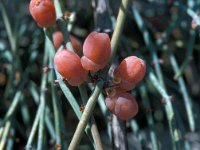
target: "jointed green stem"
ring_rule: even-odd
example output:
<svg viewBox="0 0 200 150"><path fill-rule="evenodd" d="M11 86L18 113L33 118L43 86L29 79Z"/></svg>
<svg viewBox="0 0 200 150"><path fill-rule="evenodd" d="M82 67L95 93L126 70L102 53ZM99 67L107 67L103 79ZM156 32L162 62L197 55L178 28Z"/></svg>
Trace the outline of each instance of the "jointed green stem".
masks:
<svg viewBox="0 0 200 150"><path fill-rule="evenodd" d="M28 141L26 145L26 150L31 150L32 149L32 145L33 139L37 131L37 128L39 123L39 119L41 108L40 106L39 106L36 114L32 128L29 136Z"/></svg>
<svg viewBox="0 0 200 150"><path fill-rule="evenodd" d="M77 149L83 135L84 131L85 128L88 122L90 117L91 117L93 111L99 95L103 87L103 82L101 81L100 80L97 84L93 93L89 99L82 115L81 120L80 120L76 130L74 134L71 142L69 146L68 150L73 150Z"/></svg>
<svg viewBox="0 0 200 150"><path fill-rule="evenodd" d="M165 110L167 115L169 126L171 136L173 147L173 149L179 149L180 147L180 139L175 117L174 111L169 97L166 90L164 82L162 73L161 68L158 62L158 57L156 52L155 47L150 36L142 18L135 6L132 6L132 11L139 28L143 34L144 40L149 49L150 52L152 56L153 61L155 62L155 66L156 74L158 77L158 81L157 79L152 72L149 73L149 77L151 80L156 89L158 90L165 100L166 104L165 106Z"/></svg>
<svg viewBox="0 0 200 150"><path fill-rule="evenodd" d="M113 61L115 54L116 53L118 44L120 39L121 34L123 30L124 23L125 21L126 15L130 1L131 0L122 0L120 8L118 14L116 22L116 25L112 36L111 43L111 47L112 51L110 61L111 62Z"/></svg>
<svg viewBox="0 0 200 150"><path fill-rule="evenodd" d="M91 122L90 120L91 124L91 130L92 136L94 140L96 148L99 150L103 150L103 148L101 140L97 126L97 125L93 116L92 114L91 118ZM87 91L84 84L83 84L78 87L80 92L82 101L85 106L87 103L88 98Z"/></svg>
<svg viewBox="0 0 200 150"><path fill-rule="evenodd" d="M163 97L166 104L164 105L167 116L169 127L170 132L172 140L173 148L174 150L179 149L180 149L180 141L179 128L178 130L177 126L174 113L173 108L171 103L170 98L163 87L162 86L156 78L152 71L149 71L148 76L154 86L157 90L162 96Z"/></svg>
<svg viewBox="0 0 200 150"><path fill-rule="evenodd" d="M41 109L40 114L39 126L38 133L38 139L37 148L38 150L42 150L44 145L44 133L45 129L44 125L45 119L45 104L46 106L45 97L45 92L47 81L47 73L44 72L42 75L41 85L40 90L41 94L40 92L40 105ZM46 45L45 46L45 52L43 61L43 65L46 66L47 64L49 55L48 54L48 49Z"/></svg>
<svg viewBox="0 0 200 150"><path fill-rule="evenodd" d="M147 112L146 115L148 125L150 129L150 136L152 144L154 150L158 150L159 148L158 141L158 137L157 139L156 133L155 126L152 114L151 112ZM140 87L140 91L142 98L143 104L146 110L148 111L148 109L151 109L150 102L147 92L147 90L144 84L143 83Z"/></svg>
<svg viewBox="0 0 200 150"><path fill-rule="evenodd" d="M159 81L163 87L164 89L165 87L165 86L162 73L161 68L159 64L159 60L156 52L155 45L154 45L149 33L141 16L135 6L133 4L132 9L132 11L135 18L135 20L139 28L143 35L144 40L150 52L152 59L153 63L154 61L156 74L158 77Z"/></svg>
<svg viewBox="0 0 200 150"><path fill-rule="evenodd" d="M193 131L195 130L195 124L194 115L192 109L193 111L192 101L190 97L186 88L186 86L182 76L181 76L177 79L178 81L178 83L180 87L180 89L184 99L184 102L186 109L188 119L189 127L190 125L190 130ZM169 56L170 60L171 61L174 72L177 73L179 70L179 68L175 57L171 51L167 48L167 52Z"/></svg>

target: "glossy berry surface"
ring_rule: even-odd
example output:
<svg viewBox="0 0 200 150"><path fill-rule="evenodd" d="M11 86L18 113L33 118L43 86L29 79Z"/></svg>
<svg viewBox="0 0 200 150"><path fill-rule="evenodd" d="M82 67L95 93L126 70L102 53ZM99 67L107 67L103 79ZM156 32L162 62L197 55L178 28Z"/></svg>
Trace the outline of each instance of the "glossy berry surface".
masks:
<svg viewBox="0 0 200 150"><path fill-rule="evenodd" d="M58 31L57 31L55 32L54 32L52 36L53 36L53 42L55 49L57 49L62 45L64 38L63 40L63 36L62 32Z"/></svg>
<svg viewBox="0 0 200 150"><path fill-rule="evenodd" d="M83 68L80 61L80 57L74 52L64 49L62 50L57 52L54 57L54 64L57 71L67 80L69 84L73 86L77 86L81 84L85 81L86 81L87 77L87 71L83 69Z"/></svg>
<svg viewBox="0 0 200 150"><path fill-rule="evenodd" d="M90 71L95 72L99 70L104 68L107 64L109 60L111 53L111 47L110 40L109 36L105 33L104 33L93 32L89 34L84 42L83 47L83 55L85 55L81 58L81 62L84 68L85 69Z"/></svg>
<svg viewBox="0 0 200 150"><path fill-rule="evenodd" d="M108 96L105 100L106 107L114 114L119 118L123 120L127 120L133 117L137 114L138 110L138 105L134 97L130 94L126 92L117 92L115 96L111 97Z"/></svg>
<svg viewBox="0 0 200 150"><path fill-rule="evenodd" d="M30 3L29 8L30 14L31 14L33 18L37 23L40 27L46 27L46 28L50 26L56 21L56 17L55 8L51 0L31 0Z"/></svg>
<svg viewBox="0 0 200 150"><path fill-rule="evenodd" d="M115 70L113 74L114 74L114 78L118 78L120 79L120 83L119 84L120 88L126 90L124 91L128 91L134 88L136 84L144 78L146 71L146 66L145 62L141 59L135 56L130 56L126 58L125 58Z"/></svg>

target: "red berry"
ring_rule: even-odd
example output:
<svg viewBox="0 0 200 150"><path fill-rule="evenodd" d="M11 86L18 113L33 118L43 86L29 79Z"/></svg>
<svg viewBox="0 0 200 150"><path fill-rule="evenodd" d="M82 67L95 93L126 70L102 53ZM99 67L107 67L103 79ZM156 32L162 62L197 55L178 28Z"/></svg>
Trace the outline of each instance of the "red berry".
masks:
<svg viewBox="0 0 200 150"><path fill-rule="evenodd" d="M146 67L145 62L141 59L135 56L130 56L126 58L125 58L115 70L114 73L114 78L116 78L120 79L120 83L119 84L120 88L126 91L128 91L134 88L137 83L143 79L146 72Z"/></svg>
<svg viewBox="0 0 200 150"><path fill-rule="evenodd" d="M57 49L62 45L63 41L63 36L62 32L58 31L57 31L53 33L53 42L55 49Z"/></svg>
<svg viewBox="0 0 200 150"><path fill-rule="evenodd" d="M95 72L99 70L104 68L107 64L109 60L111 53L111 47L110 40L109 36L105 33L91 32L87 37L83 45L83 52L84 56L81 58L81 62L84 68L85 69L90 71Z"/></svg>
<svg viewBox="0 0 200 150"><path fill-rule="evenodd" d="M57 31L53 33L53 39L54 47L57 49L61 46L64 41L64 38L62 32L58 31ZM78 39L72 35L70 35L69 38L71 43L73 47L75 52L78 54L82 53L81 52L82 46L80 42L79 40L78 42Z"/></svg>
<svg viewBox="0 0 200 150"><path fill-rule="evenodd" d="M134 97L130 94L126 92L117 92L115 96L113 97L108 97L105 99L106 107L114 114L119 118L123 120L127 120L133 117L137 114L138 110L138 105Z"/></svg>
<svg viewBox="0 0 200 150"><path fill-rule="evenodd" d="M75 36L71 35L70 34L69 38L73 47L75 52L79 55L81 54L82 50L82 44L81 43Z"/></svg>
<svg viewBox="0 0 200 150"><path fill-rule="evenodd" d="M73 86L77 86L81 84L85 81L86 81L87 77L87 71L83 69L82 65L81 64L80 57L74 52L64 49L60 51L58 51L55 55L54 60L54 64L57 71L67 80L69 84Z"/></svg>
<svg viewBox="0 0 200 150"><path fill-rule="evenodd" d="M29 7L29 10L33 18L37 23L40 27L48 27L52 25L56 20L56 17L55 8L52 2L50 1L52 0L31 0Z"/></svg>

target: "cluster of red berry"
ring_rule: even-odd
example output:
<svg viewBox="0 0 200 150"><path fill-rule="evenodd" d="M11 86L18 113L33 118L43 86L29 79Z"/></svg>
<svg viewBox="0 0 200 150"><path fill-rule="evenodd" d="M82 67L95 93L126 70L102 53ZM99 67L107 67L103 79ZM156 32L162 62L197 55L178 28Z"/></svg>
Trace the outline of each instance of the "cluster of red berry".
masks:
<svg viewBox="0 0 200 150"><path fill-rule="evenodd" d="M111 45L109 36L105 33L91 32L87 37L84 42L83 47L83 56L80 58L76 53L65 48L56 52L54 59L54 64L57 71L67 80L70 85L74 86L78 86L87 80L88 72L96 72L102 69L107 65L110 58L111 52ZM121 119L125 120L129 119L137 114L138 110L138 106L136 100L132 95L127 92L131 90L135 87L138 82L142 80L145 74L146 70L146 66L143 60L135 56L129 56L122 61L118 67L114 70L112 83L118 86L110 88L112 92L107 92L107 97L105 101L107 108L113 113ZM34 19L40 27L48 27L52 25L56 20L55 9L53 3L49 0L31 0L30 5L30 12ZM53 38L55 49L59 48L63 41L63 37L61 32L53 34Z"/></svg>
<svg viewBox="0 0 200 150"><path fill-rule="evenodd" d="M131 94L127 92L131 90L135 87L137 83L143 79L146 71L146 67L145 62L141 59L135 56L130 56L124 59L123 59L119 66L114 70L113 77L113 83L119 85L107 91L108 95L105 101L107 108L122 120L127 120L136 115L138 111L138 105L135 99Z"/></svg>
<svg viewBox="0 0 200 150"><path fill-rule="evenodd" d="M54 64L57 71L67 80L70 85L74 86L78 86L87 80L87 76L89 71L92 72L96 72L99 70L104 68L108 63L110 57L111 51L110 40L108 35L104 33L92 32L87 37L83 45L83 55L81 59L75 52L74 52L67 49L63 49L56 52L54 59ZM54 40L56 40L55 37Z"/></svg>

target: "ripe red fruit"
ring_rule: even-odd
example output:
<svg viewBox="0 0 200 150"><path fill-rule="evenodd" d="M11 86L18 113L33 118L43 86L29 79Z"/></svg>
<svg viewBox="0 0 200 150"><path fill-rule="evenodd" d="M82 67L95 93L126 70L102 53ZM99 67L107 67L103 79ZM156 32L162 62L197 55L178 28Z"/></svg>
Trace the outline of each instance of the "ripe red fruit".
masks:
<svg viewBox="0 0 200 150"><path fill-rule="evenodd" d="M77 86L81 84L85 81L86 81L87 77L87 71L83 69L82 65L81 64L80 57L75 53L71 51L64 49L60 51L58 51L55 55L54 60L54 64L57 71L67 80L69 84L73 86Z"/></svg>
<svg viewBox="0 0 200 150"><path fill-rule="evenodd" d="M50 26L56 21L56 17L55 8L52 2L50 1L52 0L31 0L29 7L30 14L31 14L33 18L37 23L40 27L46 27L46 28Z"/></svg>
<svg viewBox="0 0 200 150"><path fill-rule="evenodd" d="M62 45L64 37L63 39L63 35L62 32L58 31L57 31L55 32L54 32L52 36L53 38L53 42L55 49L57 49Z"/></svg>
<svg viewBox="0 0 200 150"><path fill-rule="evenodd" d="M69 38L73 47L75 52L79 55L81 54L82 50L82 44L81 43L75 36L71 35L70 34Z"/></svg>
<svg viewBox="0 0 200 150"><path fill-rule="evenodd" d="M119 81L119 87L123 90L128 91L134 88L137 83L143 79L146 72L146 66L145 62L141 59L135 56L130 56L126 58L125 58L115 70L113 74L114 74L114 78L117 78Z"/></svg>
<svg viewBox="0 0 200 150"><path fill-rule="evenodd" d="M126 92L117 92L115 96L111 97L107 97L105 100L106 107L114 114L119 118L123 120L127 120L133 117L137 114L138 110L138 105L134 97L130 94Z"/></svg>
<svg viewBox="0 0 200 150"><path fill-rule="evenodd" d="M55 49L57 49L61 46L64 41L64 38L62 32L58 31L57 31L53 33L53 42ZM73 48L74 48L74 51L78 54L82 53L81 52L82 46L80 42L77 38L72 35L70 35L69 38Z"/></svg>
<svg viewBox="0 0 200 150"><path fill-rule="evenodd" d="M84 56L81 59L81 61L83 68L89 71L96 72L99 70L104 68L107 64L109 60L111 53L111 47L110 40L109 36L105 33L103 33L93 32L89 34L84 42L83 47L83 52Z"/></svg>

